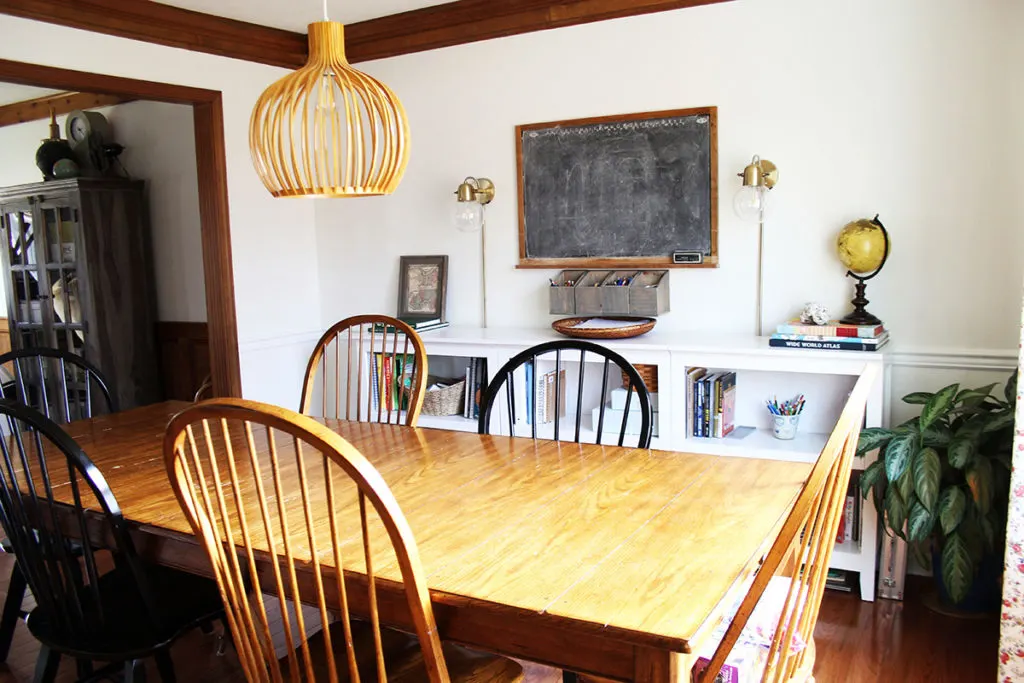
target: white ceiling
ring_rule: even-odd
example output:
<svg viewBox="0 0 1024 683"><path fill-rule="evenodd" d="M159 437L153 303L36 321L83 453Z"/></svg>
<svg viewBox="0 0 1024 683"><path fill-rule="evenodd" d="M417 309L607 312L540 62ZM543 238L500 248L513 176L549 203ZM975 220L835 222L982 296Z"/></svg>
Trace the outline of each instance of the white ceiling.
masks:
<svg viewBox="0 0 1024 683"><path fill-rule="evenodd" d="M36 87L0 82L0 106L38 98L54 94L61 91Z"/></svg>
<svg viewBox="0 0 1024 683"><path fill-rule="evenodd" d="M305 33L308 24L322 19L322 0L161 0L161 4L174 6L205 13L263 25ZM347 24L444 3L451 0L328 0L329 19Z"/></svg>

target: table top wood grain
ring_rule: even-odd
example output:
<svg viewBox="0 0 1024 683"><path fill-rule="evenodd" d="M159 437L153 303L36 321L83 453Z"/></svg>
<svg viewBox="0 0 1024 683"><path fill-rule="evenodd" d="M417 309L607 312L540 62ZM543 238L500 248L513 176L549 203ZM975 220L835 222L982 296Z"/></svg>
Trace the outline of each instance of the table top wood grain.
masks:
<svg viewBox="0 0 1024 683"><path fill-rule="evenodd" d="M641 646L684 652L729 591L752 570L773 539L810 469L808 464L490 436L431 429L329 420L325 424L348 440L375 465L392 490L412 528L435 604L488 603L537 624L556 619ZM104 474L127 519L148 532L195 542L168 482L162 451L164 427L186 403L168 402L70 424L67 429ZM375 547L377 576L401 580L389 549ZM346 570L359 571L359 552L345 554Z"/></svg>

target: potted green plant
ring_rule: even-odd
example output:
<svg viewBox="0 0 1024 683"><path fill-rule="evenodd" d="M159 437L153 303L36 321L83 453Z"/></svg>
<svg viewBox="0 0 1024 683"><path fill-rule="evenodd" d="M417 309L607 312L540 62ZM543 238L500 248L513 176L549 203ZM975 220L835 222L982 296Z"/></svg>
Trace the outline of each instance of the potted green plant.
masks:
<svg viewBox="0 0 1024 683"><path fill-rule="evenodd" d="M960 608L987 610L991 605L969 605L973 601L990 602L993 595L998 602L998 583L1005 540L1012 450L1016 372L1005 384L1002 398L990 394L995 384L975 389L962 389L954 383L936 392L916 392L903 397L904 403L922 405L921 414L892 429L872 428L861 430L858 455L879 448L879 459L866 468L859 479L863 497L871 497L886 529L907 541L909 549L924 567L934 567L940 596Z"/></svg>

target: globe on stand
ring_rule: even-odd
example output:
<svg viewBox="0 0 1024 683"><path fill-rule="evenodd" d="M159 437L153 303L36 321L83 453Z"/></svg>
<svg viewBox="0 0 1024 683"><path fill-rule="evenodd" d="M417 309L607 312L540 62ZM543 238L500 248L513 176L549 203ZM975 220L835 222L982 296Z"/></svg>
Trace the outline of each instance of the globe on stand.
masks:
<svg viewBox="0 0 1024 683"><path fill-rule="evenodd" d="M855 296L852 302L854 310L840 320L844 324L867 325L876 325L883 324L881 320L867 311L866 306L869 302L865 296L865 282L878 274L884 265L890 252L890 241L887 231L876 215L873 219L862 219L849 223L840 231L837 241L837 250L840 261L848 268L847 275L856 279Z"/></svg>

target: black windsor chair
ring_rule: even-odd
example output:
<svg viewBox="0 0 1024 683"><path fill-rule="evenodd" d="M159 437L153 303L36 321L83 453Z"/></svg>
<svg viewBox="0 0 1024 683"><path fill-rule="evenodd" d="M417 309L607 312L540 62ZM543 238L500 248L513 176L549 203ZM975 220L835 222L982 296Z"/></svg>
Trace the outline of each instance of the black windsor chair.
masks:
<svg viewBox="0 0 1024 683"><path fill-rule="evenodd" d="M13 370L13 379L3 387L3 396L34 408L58 424L66 424L77 419L90 418L97 412L112 413L118 410L116 399L112 397L106 380L98 368L80 356L64 350L47 348L25 348L0 355L0 366L10 365ZM27 615L22 608L26 589L26 580L16 563L11 574L7 593L0 617L0 662L5 661L9 652L18 619ZM4 552L12 552L11 544L4 538L0 544ZM76 543L70 547L73 553L80 552Z"/></svg>
<svg viewBox="0 0 1024 683"><path fill-rule="evenodd" d="M503 394L503 412L508 422L509 434L518 435L517 431L523 431L522 418L529 422L529 433L531 437L580 442L593 435L593 442L600 444L608 431L617 436L616 445L623 446L629 432L636 432L637 448L649 448L653 430L653 416L651 400L646 385L637 370L620 354L592 342L579 340L558 340L537 345L518 353L497 371L484 392L480 404L478 430L480 434L489 434L499 396ZM538 376L553 376L543 391L555 397L556 404L550 412L551 419L539 430L539 423L546 418L538 413ZM624 410L611 409L607 405L610 391L620 386L620 372L627 378ZM570 374L566 370L566 363L577 363L575 397L562 398L568 391ZM599 405L587 431L584 427L585 404L595 405ZM639 403L639 427L628 425L634 400ZM568 419L573 412L570 425L563 425L561 413L564 408ZM594 370L600 368L600 377L594 377ZM595 395L593 388L596 384L601 388ZM614 419L617 412L623 413L620 419ZM551 355L555 357L548 371ZM517 391L524 392L517 401Z"/></svg>
<svg viewBox="0 0 1024 683"><path fill-rule="evenodd" d="M0 400L0 421L8 432L0 441L0 518L21 570L38 604L28 615L27 628L41 644L34 683L52 683L62 655L76 658L79 678L92 682L123 667L125 683L144 680L143 659L154 656L163 683L176 680L168 646L185 631L223 617L223 608L215 582L194 575L144 562L137 554L119 506L102 474L67 432L40 412L10 400ZM114 569L100 574L97 553L110 551ZM94 674L92 661L109 663ZM78 546L78 557L72 550L72 533ZM102 549L93 543L96 538L104 539ZM64 493L60 503L56 493Z"/></svg>

